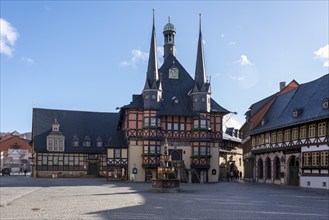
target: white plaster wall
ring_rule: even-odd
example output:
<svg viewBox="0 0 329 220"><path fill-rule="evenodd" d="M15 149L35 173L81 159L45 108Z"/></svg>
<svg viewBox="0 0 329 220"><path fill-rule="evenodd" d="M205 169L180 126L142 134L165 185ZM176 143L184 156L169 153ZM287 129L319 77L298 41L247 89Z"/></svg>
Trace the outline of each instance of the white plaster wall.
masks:
<svg viewBox="0 0 329 220"><path fill-rule="evenodd" d="M212 155L212 157L210 159L210 169L208 171L208 182L218 182L219 178L219 166L218 164L219 152L218 148L212 147L210 149L210 155ZM214 175L213 176L212 171L214 168L216 171L216 175Z"/></svg>
<svg viewBox="0 0 329 220"><path fill-rule="evenodd" d="M329 150L329 146L325 145L319 145L318 147L313 145L314 146L305 147L307 146L305 146L301 148L301 152L309 152L316 151Z"/></svg>
<svg viewBox="0 0 329 220"><path fill-rule="evenodd" d="M184 146L183 149L183 155L182 159L184 160L185 167L188 169L190 169L191 163L191 158L190 158L192 155L192 150L191 146ZM185 155L184 153L185 150Z"/></svg>
<svg viewBox="0 0 329 220"><path fill-rule="evenodd" d="M329 177L319 177L305 176L301 176L300 179L300 186L303 187L310 188L327 189L329 190ZM323 187L323 182L326 182L326 187ZM307 182L310 182L310 186L307 185Z"/></svg>
<svg viewBox="0 0 329 220"><path fill-rule="evenodd" d="M128 178L130 181L143 182L145 181L145 171L142 166L142 159L143 147L141 142L136 145L136 141L131 141L129 145L128 152ZM132 170L136 166L138 173L133 175Z"/></svg>

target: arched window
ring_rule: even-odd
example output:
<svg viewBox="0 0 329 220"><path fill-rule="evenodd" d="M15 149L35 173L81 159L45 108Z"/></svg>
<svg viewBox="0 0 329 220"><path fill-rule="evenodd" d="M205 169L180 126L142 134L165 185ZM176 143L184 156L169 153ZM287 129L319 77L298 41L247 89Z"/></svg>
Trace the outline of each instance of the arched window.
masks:
<svg viewBox="0 0 329 220"><path fill-rule="evenodd" d="M271 162L270 158L267 158L265 163L266 165L266 177L267 179L271 179Z"/></svg>
<svg viewBox="0 0 329 220"><path fill-rule="evenodd" d="M274 173L274 177L275 179L279 179L280 177L281 168L280 161L279 157L275 157L274 162L274 166L275 170Z"/></svg>
<svg viewBox="0 0 329 220"><path fill-rule="evenodd" d="M263 179L263 160L260 158L258 161L258 177L259 179Z"/></svg>

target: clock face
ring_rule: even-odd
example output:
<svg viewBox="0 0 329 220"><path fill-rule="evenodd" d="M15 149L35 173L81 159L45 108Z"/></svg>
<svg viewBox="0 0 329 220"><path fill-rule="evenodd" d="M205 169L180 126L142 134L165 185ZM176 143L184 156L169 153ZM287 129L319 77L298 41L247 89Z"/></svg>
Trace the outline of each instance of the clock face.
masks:
<svg viewBox="0 0 329 220"><path fill-rule="evenodd" d="M172 79L178 79L179 77L179 70L178 69L174 67L175 68L170 68L169 71L169 78Z"/></svg>

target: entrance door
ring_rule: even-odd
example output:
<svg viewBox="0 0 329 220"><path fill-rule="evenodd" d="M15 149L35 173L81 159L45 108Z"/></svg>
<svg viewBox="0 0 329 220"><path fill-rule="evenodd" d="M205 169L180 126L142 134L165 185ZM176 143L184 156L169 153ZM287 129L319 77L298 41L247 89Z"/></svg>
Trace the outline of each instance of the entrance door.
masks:
<svg viewBox="0 0 329 220"><path fill-rule="evenodd" d="M299 174L299 163L296 157L291 155L289 165L289 169L288 184L290 185L299 186L299 177L298 172Z"/></svg>
<svg viewBox="0 0 329 220"><path fill-rule="evenodd" d="M171 155L172 159L173 160L178 160L178 161L182 160L182 150L177 150L169 149L169 152L167 152Z"/></svg>
<svg viewBox="0 0 329 220"><path fill-rule="evenodd" d="M123 175L122 171L123 171L124 168L119 168L121 167L114 168L113 167L109 168L109 170L108 177L112 179L122 179Z"/></svg>
<svg viewBox="0 0 329 220"><path fill-rule="evenodd" d="M98 164L96 163L90 163L89 161L88 168L88 175L98 175Z"/></svg>
<svg viewBox="0 0 329 220"><path fill-rule="evenodd" d="M169 149L168 153L171 155L172 163L173 166L177 168L183 167L182 158L182 150Z"/></svg>

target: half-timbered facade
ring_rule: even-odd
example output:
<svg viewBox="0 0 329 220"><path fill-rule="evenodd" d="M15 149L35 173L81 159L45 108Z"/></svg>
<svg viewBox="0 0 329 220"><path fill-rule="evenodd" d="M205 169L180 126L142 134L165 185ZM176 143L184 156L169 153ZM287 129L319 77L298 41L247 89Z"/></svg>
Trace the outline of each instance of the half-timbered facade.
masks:
<svg viewBox="0 0 329 220"><path fill-rule="evenodd" d="M304 187L321 188L329 189L329 168L328 161L329 145L328 138L329 110L328 106L329 88L329 74L311 82L299 85L293 86L285 92L280 92L263 101L261 109L251 117L253 109L246 113L250 125L252 126L249 132L252 150L252 157L254 160L254 170L255 180L259 182L295 185ZM263 110L261 117L254 117ZM248 159L246 151L244 159Z"/></svg>
<svg viewBox="0 0 329 220"><path fill-rule="evenodd" d="M148 181L156 177L165 137L167 137L173 165L176 170L176 178L186 182L217 182L219 178L219 149L222 138L222 117L230 112L218 104L211 96L211 86L206 76L201 27L201 16L200 22L195 74L193 79L176 57L175 38L176 30L170 19L163 29L164 43L164 63L158 68L157 50L155 34L154 16L148 64L145 83L141 94L133 95L130 103L121 107L119 113L91 113L56 110L34 109L33 120L33 142L36 164L35 169L39 176L48 176L55 172L67 175L73 174L78 175L96 174L105 175L109 178L117 178L135 181Z"/></svg>
<svg viewBox="0 0 329 220"><path fill-rule="evenodd" d="M129 146L128 151L128 169L135 181L148 181L152 178L157 177L157 168L160 162L161 148L166 136L169 144L169 152L172 157L177 176L183 181L202 182L217 182L219 175L218 159L219 155L219 147L222 137L222 117L229 112L211 99L211 87L206 78L201 29L201 19L200 26L195 75L194 80L177 59L175 55L175 40L176 30L170 19L163 29L164 39L164 63L158 70L157 65L157 57L154 22L151 37L151 43L145 85L141 94L133 96L131 103L121 108L120 126L125 131ZM132 170L138 171L133 175Z"/></svg>
<svg viewBox="0 0 329 220"><path fill-rule="evenodd" d="M32 140L33 156L34 161L33 174L36 177L52 177L50 176L65 177L97 176L99 175L106 176L108 169L107 165L114 162L111 160L107 161L106 147L114 148L112 143L118 135L117 126L119 117L119 113L103 113L47 109L33 108ZM115 148L123 149L129 147L123 143L116 143ZM118 163L114 164L120 167L126 167Z"/></svg>

